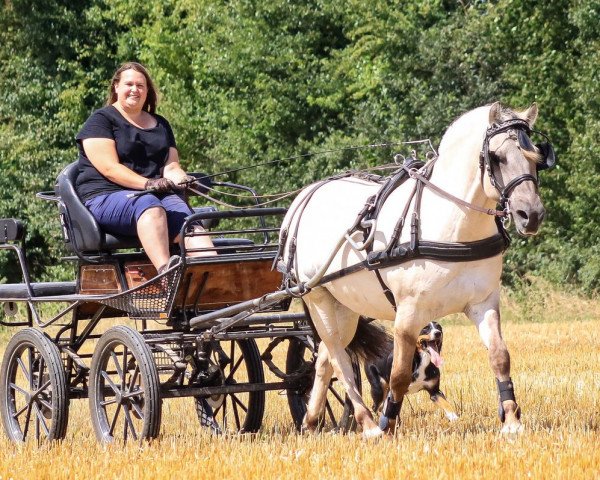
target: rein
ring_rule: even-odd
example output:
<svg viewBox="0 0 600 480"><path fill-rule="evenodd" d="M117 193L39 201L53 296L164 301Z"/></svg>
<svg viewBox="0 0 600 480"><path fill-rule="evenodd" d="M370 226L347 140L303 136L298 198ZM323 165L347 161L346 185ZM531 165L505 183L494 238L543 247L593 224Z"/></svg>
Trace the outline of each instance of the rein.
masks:
<svg viewBox="0 0 600 480"><path fill-rule="evenodd" d="M508 217L509 213L508 210L486 209L465 201L443 190L431 182L424 176L420 174L418 170L414 169L407 170L411 178L421 182L429 188L437 193L441 196L457 204L482 213L501 218Z"/></svg>

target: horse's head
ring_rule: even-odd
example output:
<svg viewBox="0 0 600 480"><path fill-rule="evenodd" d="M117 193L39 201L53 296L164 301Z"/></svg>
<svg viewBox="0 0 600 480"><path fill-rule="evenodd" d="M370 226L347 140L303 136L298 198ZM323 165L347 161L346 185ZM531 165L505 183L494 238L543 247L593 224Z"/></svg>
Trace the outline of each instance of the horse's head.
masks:
<svg viewBox="0 0 600 480"><path fill-rule="evenodd" d="M483 184L486 195L490 198L496 200L510 213L519 234L526 236L537 234L545 213L538 191L538 171L553 166L555 161L551 145L547 143L534 145L529 138L538 114L537 104L533 104L525 111L519 112L503 107L498 103L494 103L489 109L489 126L486 132L480 163L484 179Z"/></svg>

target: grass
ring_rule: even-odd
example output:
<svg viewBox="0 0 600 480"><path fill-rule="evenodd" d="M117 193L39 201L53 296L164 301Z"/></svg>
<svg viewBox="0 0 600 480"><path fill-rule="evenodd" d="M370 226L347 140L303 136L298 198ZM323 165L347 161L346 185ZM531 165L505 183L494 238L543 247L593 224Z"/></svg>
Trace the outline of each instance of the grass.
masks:
<svg viewBox="0 0 600 480"><path fill-rule="evenodd" d="M191 399L166 400L163 405L163 419L160 439L151 444L102 446L95 441L86 400L72 400L67 438L60 443L38 447L33 443L14 445L0 435L0 479L69 478L93 479L180 478L308 479L477 478L600 478L600 355L600 306L598 302L546 291L545 296L522 303L509 294L503 297L504 335L512 355L512 375L523 412L524 432L516 438L499 437L495 383L487 362L487 356L474 328L458 317L444 318L445 337L442 388L461 416L457 422L449 423L423 392L409 397L403 408L401 426L394 437L378 441L363 441L359 434L302 436L295 433L285 396L276 392L267 393L267 404L262 430L255 436L213 437L199 427ZM1 344L6 345L9 333L4 332ZM534 321L524 321L529 315Z"/></svg>

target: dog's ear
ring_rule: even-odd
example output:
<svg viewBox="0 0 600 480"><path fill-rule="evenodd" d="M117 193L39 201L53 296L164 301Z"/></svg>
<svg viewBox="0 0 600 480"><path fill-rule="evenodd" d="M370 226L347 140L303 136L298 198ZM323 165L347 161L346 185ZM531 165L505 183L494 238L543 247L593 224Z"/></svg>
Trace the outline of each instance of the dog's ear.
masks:
<svg viewBox="0 0 600 480"><path fill-rule="evenodd" d="M384 386L383 384L384 380L381 376L379 370L376 365L370 364L365 368L365 372L371 388L370 389L371 397L373 401L373 410L376 411L379 406L383 401L384 395Z"/></svg>
<svg viewBox="0 0 600 480"><path fill-rule="evenodd" d="M380 374L379 370L375 364L372 364L368 365L368 370L372 377L377 379L381 378L381 374Z"/></svg>
<svg viewBox="0 0 600 480"><path fill-rule="evenodd" d="M365 373L368 380L370 384L372 389L375 388L379 388L381 376L379 370L375 364L367 364L365 369Z"/></svg>

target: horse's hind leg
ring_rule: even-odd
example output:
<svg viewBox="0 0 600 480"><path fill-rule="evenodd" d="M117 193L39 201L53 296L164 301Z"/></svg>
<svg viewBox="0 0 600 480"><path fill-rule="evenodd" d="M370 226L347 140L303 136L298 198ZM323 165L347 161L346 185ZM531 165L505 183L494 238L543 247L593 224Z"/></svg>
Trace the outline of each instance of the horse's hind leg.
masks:
<svg viewBox="0 0 600 480"><path fill-rule="evenodd" d="M495 291L483 303L470 306L464 311L477 327L481 338L488 351L490 365L497 381L500 401L499 408L499 414L503 425L501 433L516 433L522 431L522 425L520 421L520 409L516 402L510 371L510 355L501 334L501 326L499 308L499 292Z"/></svg>
<svg viewBox="0 0 600 480"><path fill-rule="evenodd" d="M315 377L309 400L307 406L307 411L302 424L302 431L314 431L317 429L320 417L325 408L327 391L328 391L330 381L333 374L333 369L329 357L329 353L324 342L319 344L315 367Z"/></svg>
<svg viewBox="0 0 600 480"><path fill-rule="evenodd" d="M358 315L341 304L325 288L319 288L314 290L304 298L314 324L324 346L320 346L314 383L304 423L309 428L315 428L324 408L327 391L332 371L343 384L354 408L355 419L362 428L364 437L370 437L380 435L381 431L374 421L359 392L355 380L351 360L345 349L352 339L356 331L358 319ZM330 366L326 360L328 356Z"/></svg>

